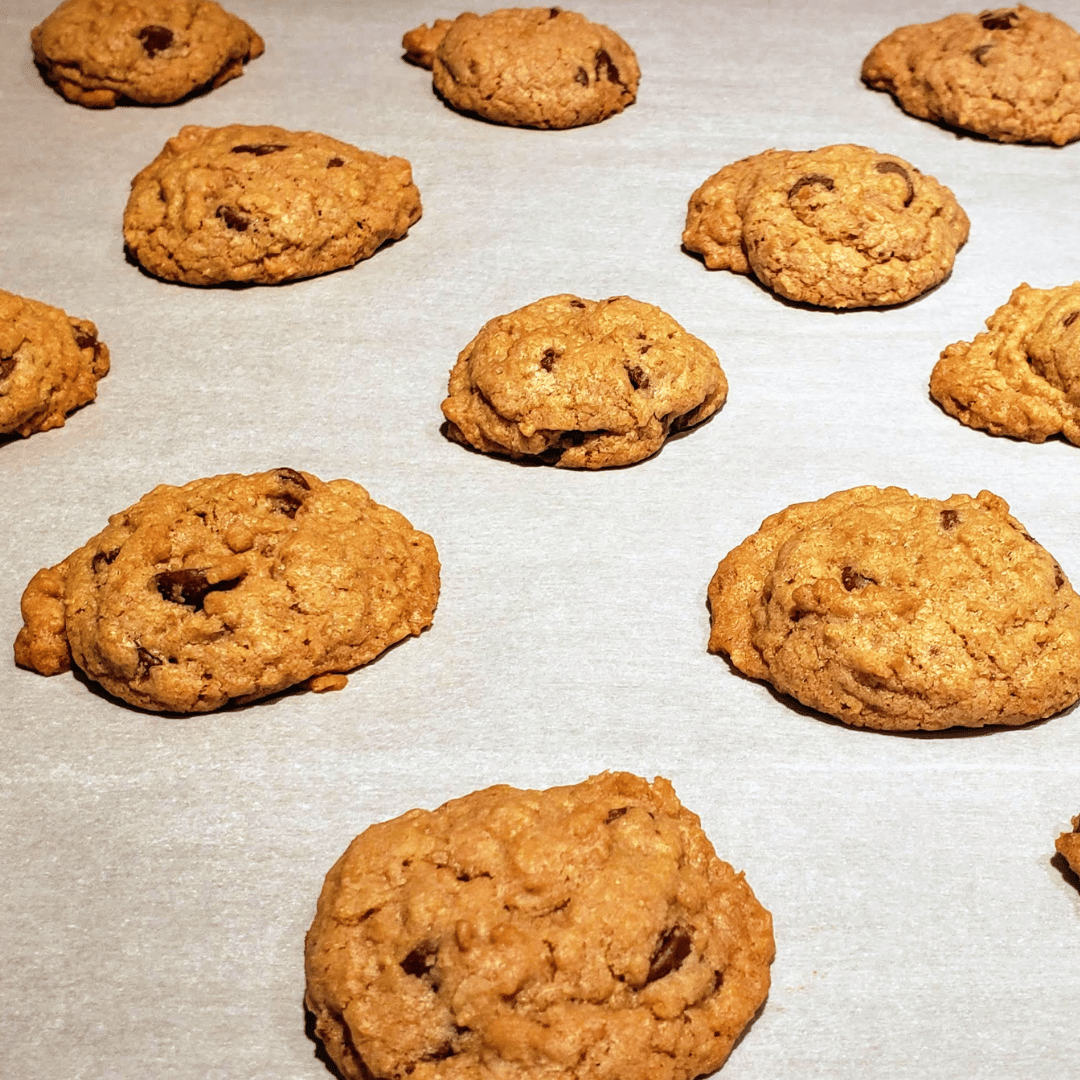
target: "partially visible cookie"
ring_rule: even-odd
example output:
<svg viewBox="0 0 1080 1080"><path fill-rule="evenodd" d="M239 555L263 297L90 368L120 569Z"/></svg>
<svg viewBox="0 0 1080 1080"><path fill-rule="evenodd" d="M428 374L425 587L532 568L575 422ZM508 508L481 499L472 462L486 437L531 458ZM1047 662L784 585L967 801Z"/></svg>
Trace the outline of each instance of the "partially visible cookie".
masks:
<svg viewBox="0 0 1080 1080"><path fill-rule="evenodd" d="M901 489L865 486L835 493L819 501L795 504L769 518L721 561L708 589L712 620L709 651L725 654L741 672L766 681L805 704L852 725L895 730L1022 724L1052 715L1080 699L1080 600L1054 558L1027 534L1000 497L985 491L976 496L954 495L945 501L916 497Z"/></svg>
<svg viewBox="0 0 1080 1080"><path fill-rule="evenodd" d="M1065 858L1073 872L1080 876L1080 816L1072 818L1073 831L1060 834L1055 843L1056 850Z"/></svg>
<svg viewBox="0 0 1080 1080"><path fill-rule="evenodd" d="M269 284L326 273L368 258L385 242L401 238L421 215L421 203L408 160L371 153L318 132L293 132L273 125L231 125L215 128L187 125L168 141L157 157L134 177L123 221L124 238L131 254L146 270L166 280L202 285L238 282Z"/></svg>
<svg viewBox="0 0 1080 1080"><path fill-rule="evenodd" d="M250 475L227 474L193 481L181 487L160 485L126 510L112 516L106 528L56 566L38 571L21 598L24 625L15 642L15 662L49 676L76 666L115 696L149 711L206 712L232 702L250 701L305 682L314 690L337 689L346 683L341 674L368 662L396 641L419 633L431 623L439 589L439 564L433 541L395 511L374 502L360 485L346 479L325 483L311 474L283 468Z"/></svg>
<svg viewBox="0 0 1080 1080"><path fill-rule="evenodd" d="M1053 15L1019 5L971 14L954 14L932 23L900 27L874 46L862 64L862 78L870 87L890 92L905 111L922 119L937 121L1002 142L1048 143L1061 146L1080 136L1080 33Z"/></svg>
<svg viewBox="0 0 1080 1080"><path fill-rule="evenodd" d="M699 423L720 408L727 396L727 382L714 351L659 308L624 296L596 302L560 293L490 320L460 354L449 378L449 395L442 405L450 437L483 451L518 458L535 458L564 467L593 468L630 464L657 452L670 433Z"/></svg>
<svg viewBox="0 0 1080 1080"><path fill-rule="evenodd" d="M1037 443L1060 433L1071 442L1080 445L1080 283L1048 289L1035 289L1024 283L1015 289L1007 302L985 321L989 330L978 334L972 342L958 342L945 348L931 374L930 393L948 413L968 426Z"/></svg>
<svg viewBox="0 0 1080 1080"><path fill-rule="evenodd" d="M707 267L752 274L773 291L788 299L836 309L893 305L915 298L940 282L951 272L956 252L968 238L969 220L950 190L900 158L862 146L842 144L811 151L767 151L730 164L709 178L691 197L682 241L687 250L701 254Z"/></svg>
<svg viewBox="0 0 1080 1080"><path fill-rule="evenodd" d="M73 318L60 309L36 300L0 290L0 435L16 433L24 436L64 425L66 415L96 398L98 380L108 373L110 366L109 350L98 338L95 324L85 319Z"/></svg>
<svg viewBox="0 0 1080 1080"><path fill-rule="evenodd" d="M68 100L88 107L110 108L123 101L155 105L173 103L200 89L215 88L243 74L244 63L263 54L264 42L252 28L211 0L66 0L30 33L34 58L44 78Z"/></svg>
<svg viewBox="0 0 1080 1080"><path fill-rule="evenodd" d="M717 857L696 816L680 804L668 780L647 781L627 773L604 773L577 785L534 791L495 786L452 801L433 811L416 810L371 827L355 839L327 875L306 942L307 1005L326 1051L346 1080L459 1080L487 1076L511 1080L692 1080L718 1069L767 996L774 949L771 919L740 874Z"/></svg>
<svg viewBox="0 0 1080 1080"><path fill-rule="evenodd" d="M635 53L619 35L604 25L592 23L579 14L556 7L500 9L483 16L465 12L453 20L437 20L432 27L420 26L404 35L402 44L408 60L432 69L434 90L455 108L495 122L515 126L561 129L596 123L622 111L635 100L640 73Z"/></svg>

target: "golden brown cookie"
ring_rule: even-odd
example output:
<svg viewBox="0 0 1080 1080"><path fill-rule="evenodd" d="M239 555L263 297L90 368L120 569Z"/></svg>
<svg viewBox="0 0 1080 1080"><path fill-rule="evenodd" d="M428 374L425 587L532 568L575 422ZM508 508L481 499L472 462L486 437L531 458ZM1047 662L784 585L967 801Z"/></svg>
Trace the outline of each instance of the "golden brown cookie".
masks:
<svg viewBox="0 0 1080 1080"><path fill-rule="evenodd" d="M900 158L857 145L837 145L804 152L770 150L730 164L709 178L691 197L683 237L684 248L702 255L708 268L754 274L763 284L787 299L837 309L893 305L913 299L942 281L951 271L957 250L968 238L969 220L950 190Z"/></svg>
<svg viewBox="0 0 1080 1080"><path fill-rule="evenodd" d="M465 12L453 20L437 20L432 27L420 26L405 34L402 43L408 60L432 70L434 90L454 108L501 124L538 128L568 128L599 122L621 111L635 100L640 73L635 53L619 35L605 26L590 22L579 14L556 7L500 9L483 16Z"/></svg>
<svg viewBox="0 0 1080 1080"><path fill-rule="evenodd" d="M1019 5L971 14L954 14L932 23L902 26L875 45L862 64L862 78L872 88L889 91L905 111L922 119L937 121L1002 142L1052 143L1059 146L1080 137L1080 34L1055 16Z"/></svg>
<svg viewBox="0 0 1080 1080"><path fill-rule="evenodd" d="M232 702L250 701L301 683L317 690L338 689L347 682L340 674L368 662L396 641L419 633L431 623L439 588L439 563L433 542L395 511L373 502L363 488L348 479L325 483L309 473L282 468L247 476L228 474L193 481L181 487L160 485L126 510L112 516L106 528L56 566L37 572L22 598L23 627L15 643L15 662L49 676L76 667L117 697L146 710L202 713Z"/></svg>
<svg viewBox="0 0 1080 1080"><path fill-rule="evenodd" d="M312 276L350 266L370 256L387 241L401 238L421 215L420 197L405 158L380 156L316 132L295 132L271 125L234 125L217 128L186 126L166 143L160 154L133 178L122 229L129 252L147 271L167 280L202 285L236 282L267 284Z"/></svg>
<svg viewBox="0 0 1080 1080"><path fill-rule="evenodd" d="M1080 816L1072 818L1073 831L1060 834L1055 843L1056 850L1067 862L1075 874L1080 875Z"/></svg>
<svg viewBox="0 0 1080 1080"><path fill-rule="evenodd" d="M44 78L68 100L88 107L111 108L121 101L155 105L173 103L198 90L215 88L243 74L244 64L264 52L263 40L250 26L211 0L67 0L30 32L34 58Z"/></svg>
<svg viewBox="0 0 1080 1080"><path fill-rule="evenodd" d="M695 425L715 412L726 400L727 382L714 351L659 308L624 296L596 302L560 293L489 321L460 354L449 379L449 395L442 405L451 438L484 451L519 458L534 458L564 467L593 468L630 464L657 452L670 433Z"/></svg>
<svg viewBox="0 0 1080 1080"><path fill-rule="evenodd" d="M0 290L0 435L16 433L24 436L64 425L66 416L75 409L96 399L97 381L108 373L110 365L109 350L98 338L96 325L88 320L70 317L63 310L38 301Z"/></svg>
<svg viewBox="0 0 1080 1080"><path fill-rule="evenodd" d="M690 1080L718 1069L767 996L774 947L771 919L741 875L717 857L695 814L681 806L669 782L659 777L651 784L628 773L604 773L577 785L533 791L498 785L452 801L434 811L414 810L360 834L328 874L306 942L307 1004L327 1053L347 1080L459 1080L489 1076L507 1080Z"/></svg>
<svg viewBox="0 0 1080 1080"><path fill-rule="evenodd" d="M1015 289L1007 302L985 321L989 330L978 334L972 342L958 342L945 348L934 368L930 380L930 393L948 413L968 426L1037 443L1060 433L1072 443L1080 444L1080 283L1048 289L1035 289L1023 283Z"/></svg>
<svg viewBox="0 0 1080 1080"><path fill-rule="evenodd" d="M835 493L819 501L796 504L772 516L721 561L707 591L713 620L709 651L727 655L736 669L851 725L894 730L1021 724L1052 715L1080 699L1080 601L1057 562L1010 516L1004 499L983 490L976 498L959 494L943 501L913 496L902 489L865 486Z"/></svg>

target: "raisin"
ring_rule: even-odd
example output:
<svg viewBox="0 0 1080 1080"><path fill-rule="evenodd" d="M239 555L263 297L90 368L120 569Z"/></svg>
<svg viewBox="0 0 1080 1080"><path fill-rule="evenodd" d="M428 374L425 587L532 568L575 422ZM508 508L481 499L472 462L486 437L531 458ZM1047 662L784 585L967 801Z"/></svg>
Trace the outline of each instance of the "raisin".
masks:
<svg viewBox="0 0 1080 1080"><path fill-rule="evenodd" d="M575 76L575 82L583 86L588 86L588 75L586 71L583 67L578 67Z"/></svg>
<svg viewBox="0 0 1080 1080"><path fill-rule="evenodd" d="M548 348L544 353L540 361L540 366L546 371L550 372L553 370L557 356L553 349Z"/></svg>
<svg viewBox="0 0 1080 1080"><path fill-rule="evenodd" d="M549 20L557 17L561 13L561 9L557 7L551 7L549 10L549 14L548 16Z"/></svg>
<svg viewBox="0 0 1080 1080"><path fill-rule="evenodd" d="M614 808L609 811L605 818L605 824L610 824L627 813L629 808L630 807L622 807Z"/></svg>
<svg viewBox="0 0 1080 1080"><path fill-rule="evenodd" d="M984 29L991 30L1010 30L1019 22L1019 15L1014 10L1005 10L991 11L980 12L980 22Z"/></svg>
<svg viewBox="0 0 1080 1080"><path fill-rule="evenodd" d="M1059 566L1055 565L1055 588L1060 589L1065 583L1065 578Z"/></svg>
<svg viewBox="0 0 1080 1080"><path fill-rule="evenodd" d="M329 160L326 167L329 168L333 168L342 167L345 163L342 158L335 156Z"/></svg>
<svg viewBox="0 0 1080 1080"><path fill-rule="evenodd" d="M231 148L230 153L235 154L251 154L258 157L264 156L287 149L287 144L268 144L241 144Z"/></svg>
<svg viewBox="0 0 1080 1080"><path fill-rule="evenodd" d="M877 584L873 579L862 575L856 571L851 566L847 566L842 569L841 579L844 587L848 592L860 589L869 584Z"/></svg>
<svg viewBox="0 0 1080 1080"><path fill-rule="evenodd" d="M597 51L595 58L595 71L597 80L604 78L611 82L620 83L619 71L606 50L601 49Z"/></svg>
<svg viewBox="0 0 1080 1080"><path fill-rule="evenodd" d="M790 200L804 187L819 185L829 191L833 190L835 186L835 182L831 177L821 174L809 174L799 178L789 191L786 197Z"/></svg>
<svg viewBox="0 0 1080 1080"><path fill-rule="evenodd" d="M295 518L297 512L302 505L303 500L288 493L268 495L268 500L272 511L283 514L290 518Z"/></svg>
<svg viewBox="0 0 1080 1080"><path fill-rule="evenodd" d="M1062 325L1067 328L1071 326L1080 316L1080 310L1072 312L1063 319Z"/></svg>
<svg viewBox="0 0 1080 1080"><path fill-rule="evenodd" d="M136 36L140 41L147 55L152 58L169 47L174 39L173 31L167 27L159 25L148 25L139 30Z"/></svg>
<svg viewBox="0 0 1080 1080"><path fill-rule="evenodd" d="M955 510L947 509L941 511L941 525L943 529L947 531L952 529L959 523L959 513Z"/></svg>
<svg viewBox="0 0 1080 1080"><path fill-rule="evenodd" d="M215 216L223 220L227 228L240 232L246 231L250 225L251 221L231 207L223 205L217 208Z"/></svg>
<svg viewBox="0 0 1080 1080"><path fill-rule="evenodd" d="M875 169L878 173L885 174L895 174L901 176L907 187L907 194L903 205L906 207L910 205L914 198L915 194L914 186L910 176L904 168L895 162L887 161L882 161L875 164Z"/></svg>
<svg viewBox="0 0 1080 1080"><path fill-rule="evenodd" d="M202 610L206 595L213 591L226 591L236 587L242 581L242 576L215 583L209 583L204 569L182 569L171 571L163 571L154 576L154 582L162 598L170 602L185 605L196 611Z"/></svg>
<svg viewBox="0 0 1080 1080"><path fill-rule="evenodd" d="M646 986L677 970L691 951L692 942L689 933L683 928L675 926L664 933L650 961L650 966L646 979Z"/></svg>
<svg viewBox="0 0 1080 1080"><path fill-rule="evenodd" d="M310 486L302 474L297 471L287 467L281 467L275 470L275 475L284 483L291 483L305 490L310 490Z"/></svg>
<svg viewBox="0 0 1080 1080"><path fill-rule="evenodd" d="M436 944L430 943L422 943L409 952L405 958L400 962L401 969L407 974L413 977L427 979L431 977L431 970L436 963L438 949Z"/></svg>
<svg viewBox="0 0 1080 1080"><path fill-rule="evenodd" d="M99 573L104 566L111 565L121 550L117 548L110 551L99 551L95 553L91 561L92 572Z"/></svg>
<svg viewBox="0 0 1080 1080"><path fill-rule="evenodd" d="M571 307L580 309L584 309L586 305L583 301L576 299L572 299L569 303Z"/></svg>
<svg viewBox="0 0 1080 1080"><path fill-rule="evenodd" d="M96 336L88 331L80 330L74 331L75 343L80 350L85 349L94 348L98 345L98 340Z"/></svg>
<svg viewBox="0 0 1080 1080"><path fill-rule="evenodd" d="M0 357L0 382L10 377L13 372L17 362L15 355L14 356Z"/></svg>
<svg viewBox="0 0 1080 1080"><path fill-rule="evenodd" d="M627 369L628 376L632 385L635 390L647 389L649 386L649 378L646 372L639 366L635 366Z"/></svg>
<svg viewBox="0 0 1080 1080"><path fill-rule="evenodd" d="M982 66L986 66L984 58L989 51L993 48L993 43L978 46L971 51L971 55L975 61Z"/></svg>

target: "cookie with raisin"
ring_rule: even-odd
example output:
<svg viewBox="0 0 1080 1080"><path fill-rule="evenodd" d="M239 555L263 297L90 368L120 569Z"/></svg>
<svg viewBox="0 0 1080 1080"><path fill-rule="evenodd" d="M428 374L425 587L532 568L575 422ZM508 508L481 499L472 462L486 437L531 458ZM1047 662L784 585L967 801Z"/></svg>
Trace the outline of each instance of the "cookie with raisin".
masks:
<svg viewBox="0 0 1080 1080"><path fill-rule="evenodd" d="M691 196L682 240L685 249L703 256L706 267L753 275L776 294L791 300L834 309L889 306L915 299L950 275L957 251L968 238L969 220L949 189L901 158L858 145L841 144L810 151L769 150L727 165L708 179Z"/></svg>
<svg viewBox="0 0 1080 1080"><path fill-rule="evenodd" d="M1080 283L1046 289L1032 288L1024 282L986 321L987 330L976 335L972 342L956 342L942 351L930 377L930 393L943 409L969 427L1037 443L1060 434L1074 444L1080 444Z"/></svg>
<svg viewBox="0 0 1080 1080"><path fill-rule="evenodd" d="M647 781L627 773L604 773L574 785L532 791L497 785L448 802L434 811L416 809L363 831L328 873L306 941L306 1004L325 1050L345 1080L456 1080L483 1075L522 1080L558 1077L574 1080L692 1080L718 1069L767 997L774 946L771 919L743 877L717 856L696 815L682 806L668 780Z"/></svg>
<svg viewBox="0 0 1080 1080"><path fill-rule="evenodd" d="M490 320L460 354L449 378L449 395L442 404L450 438L482 451L566 467L594 469L635 463L657 452L671 433L696 425L717 411L726 400L728 385L715 352L658 307L622 295L597 302L559 293Z"/></svg>
<svg viewBox="0 0 1080 1080"><path fill-rule="evenodd" d="M171 104L199 91L214 89L243 74L244 65L264 52L264 41L248 24L212 0L66 0L30 33L34 59L45 80L69 101L91 108L112 108L119 102L153 105Z"/></svg>
<svg viewBox="0 0 1080 1080"><path fill-rule="evenodd" d="M941 500L917 497L900 488L863 486L792 506L765 519L760 528L722 559L707 589L712 623L709 650L726 656L739 672L765 681L804 704L854 726L898 730L1023 724L1058 713L1080 699L1080 600L1056 560L1010 515L1006 501L988 491Z"/></svg>
<svg viewBox="0 0 1080 1080"><path fill-rule="evenodd" d="M1080 33L1054 15L1019 6L953 14L934 22L900 27L874 46L863 62L861 75L867 86L889 92L906 112L917 117L981 135L998 142L1063 145L1080 137Z"/></svg>
<svg viewBox="0 0 1080 1080"><path fill-rule="evenodd" d="M109 349L98 337L97 326L88 320L72 317L62 310L45 303L0 290L0 435L18 434L24 436L64 425L68 413L96 399L97 382L108 373L110 365Z"/></svg>
<svg viewBox="0 0 1080 1080"><path fill-rule="evenodd" d="M160 485L129 508L110 517L107 527L57 565L37 571L22 596L23 625L14 644L16 663L49 676L76 667L116 697L146 710L185 713L212 711L231 702L248 702L303 683L315 690L341 689L347 672L374 659L389 646L430 626L438 595L440 567L433 541L397 512L374 502L362 486L346 478L325 483L309 473L282 468L250 475L226 474L192 481L182 486Z"/></svg>
<svg viewBox="0 0 1080 1080"><path fill-rule="evenodd" d="M423 25L405 33L402 43L407 60L432 70L434 90L454 109L498 123L521 127L563 129L596 123L622 111L635 101L640 74L636 54L616 32L577 13L556 7L499 9L481 17L468 11L451 20L436 20L432 26Z"/></svg>
<svg viewBox="0 0 1080 1080"><path fill-rule="evenodd" d="M373 255L384 243L402 238L421 215L421 203L408 160L398 157L385 157L316 132L294 132L276 126L235 124L217 128L188 125L167 141L159 155L133 178L122 230L129 254L148 272L166 280L195 285L231 283L272 284L322 274L350 266Z"/></svg>

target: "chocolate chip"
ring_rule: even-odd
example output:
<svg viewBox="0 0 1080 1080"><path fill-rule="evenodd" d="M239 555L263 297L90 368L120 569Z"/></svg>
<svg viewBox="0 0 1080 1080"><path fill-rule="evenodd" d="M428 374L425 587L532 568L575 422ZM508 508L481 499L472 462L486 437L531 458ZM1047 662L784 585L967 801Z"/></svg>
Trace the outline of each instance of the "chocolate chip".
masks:
<svg viewBox="0 0 1080 1080"><path fill-rule="evenodd" d="M137 665L136 674L139 679L144 679L148 676L151 669L162 664L162 660L151 653L141 646L137 646Z"/></svg>
<svg viewBox="0 0 1080 1080"><path fill-rule="evenodd" d="M587 305L582 301L577 299L573 299L569 301L570 306L575 308L584 309Z"/></svg>
<svg viewBox="0 0 1080 1080"><path fill-rule="evenodd" d="M167 27L159 25L148 25L139 30L136 36L140 41L147 55L152 58L169 47L174 39L173 31Z"/></svg>
<svg viewBox="0 0 1080 1080"><path fill-rule="evenodd" d="M636 366L627 368L627 373L634 390L647 389L650 383L648 375L640 366Z"/></svg>
<svg viewBox="0 0 1080 1080"><path fill-rule="evenodd" d="M335 156L329 160L326 167L329 168L334 168L341 167L345 164L342 158Z"/></svg>
<svg viewBox="0 0 1080 1080"><path fill-rule="evenodd" d="M154 576L154 582L162 598L170 602L184 605L192 608L196 611L202 610L206 595L213 591L228 591L237 586L242 579L242 575L235 578L214 583L209 582L204 569L182 569L171 571L163 571Z"/></svg>
<svg viewBox="0 0 1080 1080"><path fill-rule="evenodd" d="M646 986L677 970L685 958L690 954L692 943L689 933L681 927L675 926L664 933L650 961L650 966L646 979Z"/></svg>
<svg viewBox="0 0 1080 1080"><path fill-rule="evenodd" d="M1059 589L1064 585L1066 580L1059 566L1055 565L1055 588Z"/></svg>
<svg viewBox="0 0 1080 1080"><path fill-rule="evenodd" d="M268 501L272 511L283 514L290 518L295 518L296 514L303 503L302 499L288 493L268 495Z"/></svg>
<svg viewBox="0 0 1080 1080"><path fill-rule="evenodd" d="M882 161L875 164L875 169L878 173L885 174L895 174L901 176L907 187L907 194L903 205L906 207L910 205L914 198L915 194L914 186L910 176L906 170L896 162L888 161Z"/></svg>
<svg viewBox="0 0 1080 1080"><path fill-rule="evenodd" d="M959 523L959 516L958 511L950 509L946 509L941 511L940 515L942 528L947 531L952 529Z"/></svg>
<svg viewBox="0 0 1080 1080"><path fill-rule="evenodd" d="M790 201L802 188L810 186L821 186L830 191L834 189L835 185L834 181L831 177L821 174L809 174L798 179L789 191L787 197Z"/></svg>
<svg viewBox="0 0 1080 1080"><path fill-rule="evenodd" d="M220 205L216 211L215 216L223 220L227 228L240 232L246 231L250 225L251 221L234 209L224 205Z"/></svg>
<svg viewBox="0 0 1080 1080"><path fill-rule="evenodd" d="M621 81L619 77L619 71L606 50L601 49L597 51L595 58L595 71L597 80L604 78L611 82L619 83Z"/></svg>
<svg viewBox="0 0 1080 1080"><path fill-rule="evenodd" d="M540 365L544 370L549 372L553 370L557 356L553 349L548 348L544 353L540 361Z"/></svg>
<svg viewBox="0 0 1080 1080"><path fill-rule="evenodd" d="M111 565L118 555L121 549L117 548L110 551L99 551L95 553L91 561L92 572L99 573L104 566Z"/></svg>
<svg viewBox="0 0 1080 1080"><path fill-rule="evenodd" d="M230 153L235 154L250 154L259 157L264 156L287 149L287 144L241 144L231 148Z"/></svg>
<svg viewBox="0 0 1080 1080"><path fill-rule="evenodd" d="M84 330L74 330L75 343L79 349L85 349L97 347L98 341L96 335Z"/></svg>
<svg viewBox="0 0 1080 1080"><path fill-rule="evenodd" d="M1072 312L1063 319L1062 324L1066 328L1071 326L1080 316L1080 310Z"/></svg>
<svg viewBox="0 0 1080 1080"><path fill-rule="evenodd" d="M557 7L551 7L549 10L549 20L557 17L561 13L561 9Z"/></svg>
<svg viewBox="0 0 1080 1080"><path fill-rule="evenodd" d="M610 824L627 813L629 808L624 806L625 807L612 808L605 817L605 824Z"/></svg>
<svg viewBox="0 0 1080 1080"><path fill-rule="evenodd" d="M297 471L287 467L281 467L275 470L275 475L282 483L290 483L299 487L305 490L310 490L310 486L302 474Z"/></svg>
<svg viewBox="0 0 1080 1080"><path fill-rule="evenodd" d="M1019 15L1014 10L999 10L997 11L983 11L979 16L981 24L986 30L1010 30L1019 22Z"/></svg>
<svg viewBox="0 0 1080 1080"><path fill-rule="evenodd" d="M862 575L856 571L850 565L843 568L841 576L842 584L847 591L851 591L862 588L869 584L876 584L874 579Z"/></svg>
<svg viewBox="0 0 1080 1080"><path fill-rule="evenodd" d="M575 76L575 82L583 86L588 86L588 75L586 71L583 67L578 67Z"/></svg>
<svg viewBox="0 0 1080 1080"><path fill-rule="evenodd" d="M6 357L0 357L0 381L3 381L10 377L13 372L17 362L15 355Z"/></svg>
<svg viewBox="0 0 1080 1080"><path fill-rule="evenodd" d="M992 43L980 45L971 51L971 55L976 62L985 67L986 65L984 58L989 51L994 47Z"/></svg>

